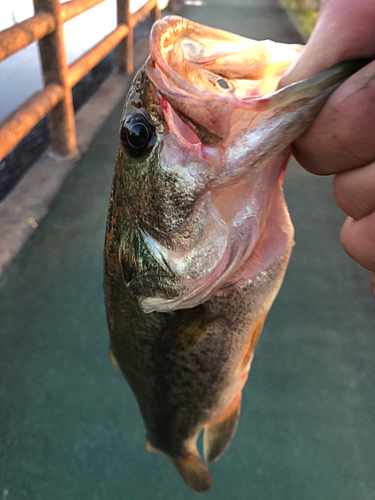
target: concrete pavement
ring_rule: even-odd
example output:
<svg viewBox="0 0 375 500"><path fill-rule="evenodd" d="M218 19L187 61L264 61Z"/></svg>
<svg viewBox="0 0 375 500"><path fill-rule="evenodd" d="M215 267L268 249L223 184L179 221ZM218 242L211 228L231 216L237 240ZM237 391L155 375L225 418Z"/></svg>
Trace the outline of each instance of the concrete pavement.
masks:
<svg viewBox="0 0 375 500"><path fill-rule="evenodd" d="M102 288L102 257L105 221L118 140L118 125L122 106L118 105L98 133L90 148L66 181L38 229L0 279L0 500L15 500L189 500L197 497L185 487L175 470L164 458L149 454L144 450L145 430L134 398L122 376L110 366L107 354L108 342ZM373 500L375 489L375 398L375 368L374 302L368 284L368 274L347 257L338 242L339 230L344 218L332 200L330 178L315 178L292 162L285 178L286 197L296 229L296 244L284 284L266 322L244 394L242 413L237 434L225 456L211 467L214 485L204 498L218 500ZM298 42L299 36L276 1L268 0L227 2L210 0L202 6L182 6L179 15L254 38L272 38L279 41Z"/></svg>

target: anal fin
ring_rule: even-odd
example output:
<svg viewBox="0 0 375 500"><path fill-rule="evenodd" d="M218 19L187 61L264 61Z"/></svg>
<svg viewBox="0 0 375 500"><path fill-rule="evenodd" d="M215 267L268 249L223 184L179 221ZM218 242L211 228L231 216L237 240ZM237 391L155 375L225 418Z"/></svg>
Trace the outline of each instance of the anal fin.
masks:
<svg viewBox="0 0 375 500"><path fill-rule="evenodd" d="M237 369L237 373L242 374L245 369L249 369L259 337L262 330L266 315L267 314L263 314L258 320L254 326L251 333L249 337L248 343L243 355L242 359Z"/></svg>
<svg viewBox="0 0 375 500"><path fill-rule="evenodd" d="M227 410L218 418L206 425L204 430L203 445L205 460L209 463L220 458L228 447L234 436L237 428L241 405L241 391Z"/></svg>

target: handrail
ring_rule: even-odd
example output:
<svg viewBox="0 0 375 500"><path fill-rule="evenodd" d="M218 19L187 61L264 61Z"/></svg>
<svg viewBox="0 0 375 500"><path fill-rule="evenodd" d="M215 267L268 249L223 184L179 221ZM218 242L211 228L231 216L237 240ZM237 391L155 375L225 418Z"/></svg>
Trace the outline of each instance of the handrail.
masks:
<svg viewBox="0 0 375 500"><path fill-rule="evenodd" d="M68 77L68 84L71 88L90 71L94 67L115 47L127 36L129 28L125 25L121 25L116 28L97 44L69 66Z"/></svg>
<svg viewBox="0 0 375 500"><path fill-rule="evenodd" d="M46 115L50 111L63 99L64 91L60 85L56 84L51 84L35 94L6 118L5 119L0 129L0 158L5 157Z"/></svg>
<svg viewBox="0 0 375 500"><path fill-rule="evenodd" d="M47 13L40 13L22 22L0 32L0 61L1 61L21 50L30 44L41 39L55 30L55 21L52 15Z"/></svg>
<svg viewBox="0 0 375 500"><path fill-rule="evenodd" d="M0 32L0 62L10 56L21 50L32 43L39 40L54 31L55 27L55 21L52 15L47 13L39 13L26 20ZM64 23L106 0L71 0L61 5L61 21Z"/></svg>
<svg viewBox="0 0 375 500"><path fill-rule="evenodd" d="M73 0L60 4L60 0L34 0L35 16L0 32L0 62L38 40L45 88L36 93L3 120L0 124L0 161L29 133L31 129L49 113L48 119L50 132L51 148L56 154L63 156L73 156L77 153L73 104L72 99L72 87L81 79L113 49L117 46L117 64L120 72L133 73L133 27L150 12L152 22L160 17L160 11L156 0L149 0L133 14L130 11L130 0L117 0L117 27L110 33L69 66L67 62L64 37L62 29L63 23L90 9L105 0Z"/></svg>
<svg viewBox="0 0 375 500"><path fill-rule="evenodd" d="M141 7L133 14L131 16L131 23L132 27L136 26L150 11L155 10L153 11L158 11L157 0L150 0ZM156 13L156 18L160 17L160 10L159 13Z"/></svg>
<svg viewBox="0 0 375 500"><path fill-rule="evenodd" d="M104 2L104 0L69 0L61 5L61 19L63 23L66 22L75 17L97 5Z"/></svg>

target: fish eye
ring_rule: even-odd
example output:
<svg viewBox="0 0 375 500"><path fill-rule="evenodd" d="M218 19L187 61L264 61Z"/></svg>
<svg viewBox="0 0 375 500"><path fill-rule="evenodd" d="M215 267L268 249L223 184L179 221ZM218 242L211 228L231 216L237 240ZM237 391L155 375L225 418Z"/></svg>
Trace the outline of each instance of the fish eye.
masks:
<svg viewBox="0 0 375 500"><path fill-rule="evenodd" d="M155 143L156 137L154 125L141 113L137 113L128 117L122 125L120 133L120 137L122 145L126 152L132 157L138 157L147 153Z"/></svg>

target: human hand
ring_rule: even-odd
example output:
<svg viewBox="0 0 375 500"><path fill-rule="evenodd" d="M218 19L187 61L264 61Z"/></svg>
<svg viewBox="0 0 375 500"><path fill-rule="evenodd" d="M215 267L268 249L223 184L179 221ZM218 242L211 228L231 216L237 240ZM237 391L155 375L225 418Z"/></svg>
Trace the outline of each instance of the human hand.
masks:
<svg viewBox="0 0 375 500"><path fill-rule="evenodd" d="M350 256L361 265L374 273L371 278L372 293L375 297L375 60L346 80L331 97L310 129L293 144L293 152L299 163L310 172L320 175L336 174L333 186L334 197L340 208L349 216L344 223L340 236L341 244ZM323 0L315 29L299 59L291 67L280 82L280 88L308 77L341 61L359 58L375 58L375 2L367 0Z"/></svg>

